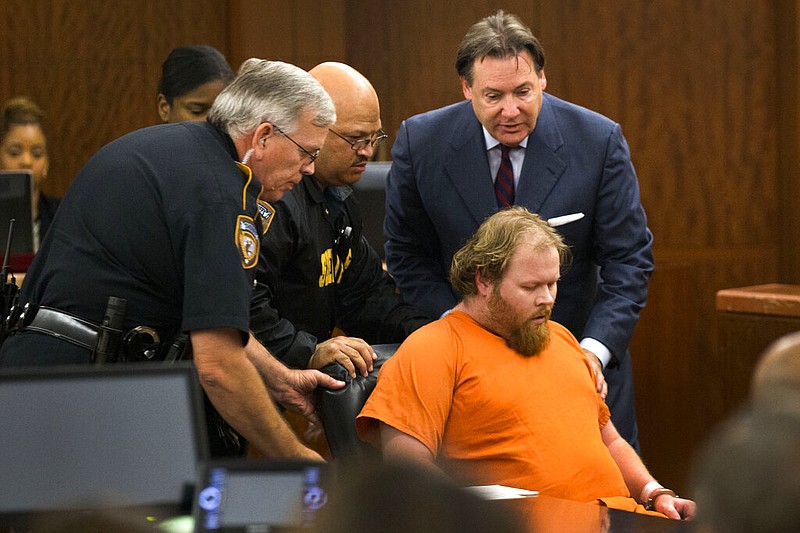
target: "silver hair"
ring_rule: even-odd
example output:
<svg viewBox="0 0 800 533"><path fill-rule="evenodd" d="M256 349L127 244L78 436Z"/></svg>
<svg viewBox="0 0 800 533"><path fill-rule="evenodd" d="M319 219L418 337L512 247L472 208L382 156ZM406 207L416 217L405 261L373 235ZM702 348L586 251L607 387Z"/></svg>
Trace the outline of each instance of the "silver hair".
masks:
<svg viewBox="0 0 800 533"><path fill-rule="evenodd" d="M262 123L268 122L285 132L292 133L297 129L300 116L307 111L313 113L312 124L318 127L326 127L335 122L336 118L334 105L330 97L317 80L305 71L294 65L282 62L251 58L243 63L236 77L217 97L208 115L208 121L229 134L234 139L240 138L252 132Z"/></svg>

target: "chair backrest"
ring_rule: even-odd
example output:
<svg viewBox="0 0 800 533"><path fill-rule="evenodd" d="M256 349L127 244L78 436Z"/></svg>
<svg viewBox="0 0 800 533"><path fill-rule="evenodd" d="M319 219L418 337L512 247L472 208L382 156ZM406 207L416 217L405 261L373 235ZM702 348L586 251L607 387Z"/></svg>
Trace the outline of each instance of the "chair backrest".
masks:
<svg viewBox="0 0 800 533"><path fill-rule="evenodd" d="M358 438L355 427L355 419L375 387L379 370L383 363L396 352L399 344L378 344L372 346L378 358L373 365L373 370L367 377L359 376L351 378L343 366L337 363L326 366L321 371L335 378L346 382L346 386L338 390L319 388L316 393L318 409L330 450L335 459L376 456L379 452Z"/></svg>
<svg viewBox="0 0 800 533"><path fill-rule="evenodd" d="M360 205L363 224L363 233L380 258L384 258L384 239L383 227L385 215L385 184L392 162L371 162L367 163L366 169L362 174L360 179L353 187L357 199Z"/></svg>

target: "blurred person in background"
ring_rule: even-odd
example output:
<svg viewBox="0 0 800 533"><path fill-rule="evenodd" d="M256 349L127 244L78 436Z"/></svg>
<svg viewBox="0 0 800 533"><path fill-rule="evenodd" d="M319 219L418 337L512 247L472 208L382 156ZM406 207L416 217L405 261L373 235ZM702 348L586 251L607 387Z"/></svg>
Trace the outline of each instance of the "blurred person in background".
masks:
<svg viewBox="0 0 800 533"><path fill-rule="evenodd" d="M40 107L28 97L19 96L11 99L4 106L2 116L2 127L0 131L0 170L30 170L32 174L31 190L32 194L32 215L34 223L34 250L38 250L40 243L47 231L58 207L60 199L42 194L42 186L47 177L49 167L48 144L44 129L44 113Z"/></svg>
<svg viewBox="0 0 800 533"><path fill-rule="evenodd" d="M162 65L162 71L158 89L157 102L157 110L163 122L170 123L188 121L204 121L217 95L232 81L234 74L228 62L221 52L209 45L193 45L174 48L170 53Z"/></svg>

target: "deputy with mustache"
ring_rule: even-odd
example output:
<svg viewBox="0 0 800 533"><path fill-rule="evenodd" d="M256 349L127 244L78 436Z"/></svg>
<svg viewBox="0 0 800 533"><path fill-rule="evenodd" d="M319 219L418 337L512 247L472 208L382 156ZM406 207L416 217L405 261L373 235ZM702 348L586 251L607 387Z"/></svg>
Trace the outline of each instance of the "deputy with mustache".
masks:
<svg viewBox="0 0 800 533"><path fill-rule="evenodd" d="M277 357L291 367L319 369L333 362L341 363L352 376L368 374L373 368L374 353L369 343L400 343L410 332L431 321L422 312L402 301L393 280L383 269L380 258L364 236L361 210L371 206L360 206L350 186L359 181L376 149L387 137L382 129L378 96L371 83L359 72L344 63L325 62L308 71L331 96L336 108L336 122L330 126L313 173L305 176L300 184L271 206L275 212L265 227L256 277L257 281L251 315L251 328L259 340ZM333 336L336 327L347 335Z"/></svg>

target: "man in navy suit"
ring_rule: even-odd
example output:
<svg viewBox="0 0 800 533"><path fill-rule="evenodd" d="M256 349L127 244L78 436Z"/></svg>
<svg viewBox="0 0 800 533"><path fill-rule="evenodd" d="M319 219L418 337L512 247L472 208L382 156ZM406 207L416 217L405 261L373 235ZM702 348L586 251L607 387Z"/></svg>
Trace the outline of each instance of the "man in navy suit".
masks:
<svg viewBox="0 0 800 533"><path fill-rule="evenodd" d="M437 318L459 301L447 278L452 257L486 218L508 204L523 205L555 225L573 252L573 261L564 271L552 319L564 324L577 338L596 370L598 390L605 395L620 434L639 451L631 367L628 346L640 312L646 302L648 281L654 265L651 249L652 238L639 197L639 185L620 126L604 116L545 94L544 51L533 33L513 15L499 11L472 26L459 47L456 63L466 101L418 115L403 122L392 150L393 163L386 181L386 262L405 299Z"/></svg>

